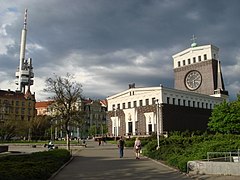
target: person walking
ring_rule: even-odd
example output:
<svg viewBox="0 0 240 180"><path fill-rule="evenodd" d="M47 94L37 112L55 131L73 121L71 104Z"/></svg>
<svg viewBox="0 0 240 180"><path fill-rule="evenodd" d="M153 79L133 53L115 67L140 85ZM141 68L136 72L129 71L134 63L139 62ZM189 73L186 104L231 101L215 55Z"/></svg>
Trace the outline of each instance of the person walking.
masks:
<svg viewBox="0 0 240 180"><path fill-rule="evenodd" d="M136 156L136 159L140 159L141 143L141 142L138 137L137 137L134 144L134 148Z"/></svg>
<svg viewBox="0 0 240 180"><path fill-rule="evenodd" d="M98 143L100 147L101 144L101 138L98 138Z"/></svg>
<svg viewBox="0 0 240 180"><path fill-rule="evenodd" d="M125 142L122 136L121 136L118 142L118 146L120 157L121 158L123 158L124 152L124 148Z"/></svg>

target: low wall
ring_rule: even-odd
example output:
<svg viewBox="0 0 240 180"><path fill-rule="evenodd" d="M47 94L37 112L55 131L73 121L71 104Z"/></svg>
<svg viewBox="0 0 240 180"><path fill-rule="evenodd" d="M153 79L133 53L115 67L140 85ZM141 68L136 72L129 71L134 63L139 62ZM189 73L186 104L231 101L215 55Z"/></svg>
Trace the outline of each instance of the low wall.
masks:
<svg viewBox="0 0 240 180"><path fill-rule="evenodd" d="M8 152L8 146L6 145L1 145L0 148L0 153L3 152Z"/></svg>
<svg viewBox="0 0 240 180"><path fill-rule="evenodd" d="M190 161L187 163L189 175L190 174L200 174L225 175L230 175L239 176L240 174L240 163L236 162L221 162L203 161Z"/></svg>

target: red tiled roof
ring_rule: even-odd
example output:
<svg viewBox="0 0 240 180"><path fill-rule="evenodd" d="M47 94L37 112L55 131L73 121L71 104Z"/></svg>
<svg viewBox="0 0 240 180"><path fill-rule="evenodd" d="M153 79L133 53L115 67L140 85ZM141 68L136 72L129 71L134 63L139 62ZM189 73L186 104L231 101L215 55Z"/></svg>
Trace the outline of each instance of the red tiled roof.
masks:
<svg viewBox="0 0 240 180"><path fill-rule="evenodd" d="M42 101L40 102L36 102L35 104L35 108L46 108L54 102L55 101Z"/></svg>
<svg viewBox="0 0 240 180"><path fill-rule="evenodd" d="M102 100L100 100L100 103L103 105L107 106L108 104L106 99Z"/></svg>

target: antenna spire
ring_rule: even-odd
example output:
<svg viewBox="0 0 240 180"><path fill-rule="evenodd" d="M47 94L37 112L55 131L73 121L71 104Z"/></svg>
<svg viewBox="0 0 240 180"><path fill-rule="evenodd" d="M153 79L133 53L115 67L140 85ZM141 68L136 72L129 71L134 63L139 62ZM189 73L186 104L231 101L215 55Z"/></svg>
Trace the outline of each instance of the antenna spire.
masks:
<svg viewBox="0 0 240 180"><path fill-rule="evenodd" d="M26 29L27 23L27 9L25 9L24 22L24 29Z"/></svg>

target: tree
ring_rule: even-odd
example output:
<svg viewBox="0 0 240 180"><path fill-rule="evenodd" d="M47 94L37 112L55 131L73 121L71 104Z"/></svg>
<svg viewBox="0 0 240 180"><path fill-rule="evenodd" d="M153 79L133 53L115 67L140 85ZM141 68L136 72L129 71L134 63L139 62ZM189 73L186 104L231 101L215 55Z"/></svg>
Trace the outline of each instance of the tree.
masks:
<svg viewBox="0 0 240 180"><path fill-rule="evenodd" d="M237 101L229 102L224 101L224 102L218 105L213 109L208 126L211 131L225 134L234 133L240 133L240 97L238 94L237 98L238 97Z"/></svg>
<svg viewBox="0 0 240 180"><path fill-rule="evenodd" d="M46 87L45 91L53 94L52 98L54 102L53 104L53 108L55 112L54 119L60 119L66 133L67 145L67 149L70 150L70 139L71 133L70 129L71 125L77 124L75 123L79 120L80 120L82 114L80 106L82 93L82 86L81 84L74 81L74 77L68 73L67 73L66 77L55 76L54 78L48 78L46 81Z"/></svg>
<svg viewBox="0 0 240 180"><path fill-rule="evenodd" d="M97 134L96 127L96 125L94 125L90 126L90 128L88 130L89 135L94 136Z"/></svg>
<svg viewBox="0 0 240 180"><path fill-rule="evenodd" d="M1 121L0 126L0 139L3 140L10 140L12 137L16 136L16 132L17 126L16 122L12 120L9 120L5 121Z"/></svg>
<svg viewBox="0 0 240 180"><path fill-rule="evenodd" d="M45 115L43 116L38 116L33 120L31 124L32 134L32 139L35 140L40 140L44 139L45 135L47 130L51 128L51 124L50 117L49 117Z"/></svg>

